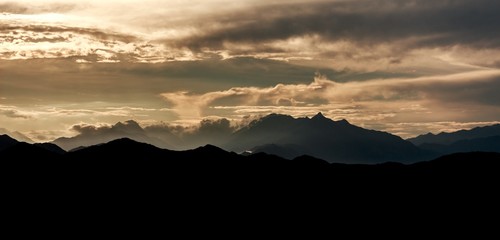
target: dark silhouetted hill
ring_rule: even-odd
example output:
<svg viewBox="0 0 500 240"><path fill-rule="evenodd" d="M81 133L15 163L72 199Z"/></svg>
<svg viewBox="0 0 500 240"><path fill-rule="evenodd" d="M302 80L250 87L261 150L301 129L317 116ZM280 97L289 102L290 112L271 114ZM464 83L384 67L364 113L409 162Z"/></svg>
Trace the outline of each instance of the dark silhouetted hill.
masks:
<svg viewBox="0 0 500 240"><path fill-rule="evenodd" d="M14 139L7 135L0 135L0 151L1 151L14 145L18 143L18 141Z"/></svg>
<svg viewBox="0 0 500 240"><path fill-rule="evenodd" d="M329 119L319 113L312 118L295 118L285 115L272 114L261 119L253 122L248 126L234 133L233 138L223 148L239 152L250 150L265 151L287 157L291 154L295 156L306 154L324 159L330 162L353 163L378 163L390 161L405 162L413 162L431 158L431 154L398 137L388 133L365 129L352 125L345 120L335 121Z"/></svg>
<svg viewBox="0 0 500 240"><path fill-rule="evenodd" d="M0 135L0 159L7 161L13 161L13 160L30 162L31 161L43 161L47 159L52 161L53 160L59 159L60 156L66 152L60 148L56 145L48 143L38 144L31 144L23 142L19 142L7 135Z"/></svg>
<svg viewBox="0 0 500 240"><path fill-rule="evenodd" d="M17 131L10 131L4 128L0 128L0 135L8 135L12 138L18 141L20 141L30 143L34 143L34 141L25 135Z"/></svg>
<svg viewBox="0 0 500 240"><path fill-rule="evenodd" d="M36 162L40 163L48 161L54 161L60 159L61 155L52 151L48 150L43 147L38 146L22 142L20 142L11 146L0 151L0 159L3 161L7 161L12 163L17 162L25 163Z"/></svg>
<svg viewBox="0 0 500 240"><path fill-rule="evenodd" d="M447 154L463 152L472 152L476 151L489 152L500 152L500 136L491 136L493 137L488 137L472 139L462 140L453 143L449 145L441 144L431 144L425 143L419 146L420 148L425 149L436 152L442 154Z"/></svg>
<svg viewBox="0 0 500 240"><path fill-rule="evenodd" d="M475 178L482 179L486 177L499 178L500 153L481 152L461 153L444 156L432 161L426 161L408 165L391 162L371 165L332 163L310 156L301 156L292 160L288 160L272 154L260 153L244 156L210 145L184 151L176 151L161 149L149 144L137 142L131 139L121 138L104 144L96 145L72 152L68 152L61 155L42 145L37 145L18 142L0 151L0 156L3 162L29 162L34 160L39 163L49 163L50 169L37 169L37 171L58 171L71 173L86 174L97 173L107 175L102 177L122 176L163 178L173 176L191 179L224 179L230 182L235 179L286 179L291 181L295 179L332 182L338 180L368 184L379 181L401 180L415 182L441 178ZM7 136L1 136L2 142L10 140Z"/></svg>
<svg viewBox="0 0 500 240"><path fill-rule="evenodd" d="M56 186L64 192L73 189L89 192L94 196L109 196L117 193L133 193L135 198L147 196L151 199L161 199L194 195L197 200L209 198L215 194L223 194L230 195L237 191L247 193L257 193L261 196L274 195L284 191L291 193L299 191L312 191L341 198L353 194L363 193L366 197L381 197L385 194L392 193L430 194L435 196L451 189L458 193L485 188L489 194L500 178L500 153L477 152L448 155L431 161L407 165L399 163L389 162L369 165L332 163L309 156L300 156L290 161L272 154L260 153L244 156L209 145L186 151L176 151L161 149L151 145L128 139L118 139L107 143L93 146L61 155L38 146L25 143L19 143L0 151L0 170L5 179L14 179L17 184L36 186L36 189L45 189L49 186Z"/></svg>
<svg viewBox="0 0 500 240"><path fill-rule="evenodd" d="M128 138L136 141L148 143L160 148L177 149L191 149L208 143L215 144L223 149L240 153L246 151L255 153L264 152L290 159L303 155L311 155L332 162L357 163L379 163L388 161L411 162L428 159L434 156L429 152L418 148L401 138L388 133L360 128L351 124L345 120L335 121L329 119L319 113L311 118L296 118L286 115L272 114L255 121L233 133L229 121L224 119L202 121L199 128L178 135L175 131L183 131L167 125L159 125L143 128L133 121L120 122L112 126L99 127L86 125L74 126L74 130L81 133L74 137L57 139L53 142L65 150L73 152L82 148L111 141L120 138Z"/></svg>
<svg viewBox="0 0 500 240"><path fill-rule="evenodd" d="M39 147L40 148L42 148L51 152L56 153L61 155L66 153L67 152L58 146L58 145L50 143L36 143L32 145Z"/></svg>
<svg viewBox="0 0 500 240"><path fill-rule="evenodd" d="M292 159L302 155L309 151L305 150L307 149L302 149L301 146L288 144L289 145L264 144L266 145L263 145L257 146L249 150L250 153L261 153L261 152L275 155L280 156L287 159Z"/></svg>
<svg viewBox="0 0 500 240"><path fill-rule="evenodd" d="M124 138L129 138L137 141L150 143L158 147L166 148L169 147L165 142L157 138L149 136L141 126L136 122L132 120L123 122L119 122L112 126L98 128L89 126L85 127L81 127L77 129L81 133L76 136L67 138L67 137L58 138L52 142L67 151L80 147L90 146L111 141L115 139Z"/></svg>

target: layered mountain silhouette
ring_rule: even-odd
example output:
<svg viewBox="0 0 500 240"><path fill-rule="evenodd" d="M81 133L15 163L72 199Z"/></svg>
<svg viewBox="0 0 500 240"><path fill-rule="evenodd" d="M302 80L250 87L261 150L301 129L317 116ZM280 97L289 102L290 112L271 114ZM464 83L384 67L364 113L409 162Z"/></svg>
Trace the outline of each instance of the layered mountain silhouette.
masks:
<svg viewBox="0 0 500 240"><path fill-rule="evenodd" d="M58 146L54 144L49 143L37 144L31 144L24 142L20 142L14 139L7 135L0 135L0 159L7 161L24 161L22 160L31 161L40 159L49 160L57 160L60 156L66 152Z"/></svg>
<svg viewBox="0 0 500 240"><path fill-rule="evenodd" d="M438 134L429 133L412 138L406 139L416 145L420 145L425 143L432 144L439 144L448 145L461 140L466 140L496 136L500 136L500 124L496 124L490 126L478 127L468 130L461 130L454 132L442 132Z"/></svg>
<svg viewBox="0 0 500 240"><path fill-rule="evenodd" d="M161 148L167 148L169 147L168 143L150 135L136 122L132 120L121 122L109 127L104 127L97 129L95 127L79 128L80 134L74 137L67 138L67 137L58 138L52 142L67 151L69 151L76 148L90 146L111 141L120 138L129 138L141 142L146 142Z"/></svg>
<svg viewBox="0 0 500 240"><path fill-rule="evenodd" d="M470 130L462 130L449 133L443 132L435 135L435 134L430 133L413 138L407 139L422 149L430 150L440 154L448 154L462 152L482 151L493 152L500 152L500 124L496 124L496 125L474 128Z"/></svg>
<svg viewBox="0 0 500 240"><path fill-rule="evenodd" d="M0 135L8 135L12 138L17 139L15 140L29 143L33 143L34 141L25 135L17 131L10 131L4 128L0 128Z"/></svg>
<svg viewBox="0 0 500 240"><path fill-rule="evenodd" d="M305 184L314 184L331 186L335 185L337 191L343 186L377 187L404 184L429 184L433 186L437 183L447 183L452 182L462 189L464 182L492 183L499 179L500 161L500 153L476 152L455 154L442 157L435 160L407 165L399 163L389 163L367 165L331 163L311 156L301 156L291 160L264 153L260 153L244 156L209 145L186 151L175 151L158 148L152 145L124 138L70 152L63 152L48 145L41 145L19 142L3 134L0 138L0 163L4 170L9 168L9 174L22 174L43 179L50 178L59 183L71 179L85 185L89 182L94 182L104 189L108 189L107 184L113 184L109 189L116 188L118 181L121 186L129 188L139 183L138 187L150 187L156 191L165 188L165 184L173 182L189 183L193 186L211 187L226 184L233 186L237 184L254 184L258 182L264 182L273 189L285 186L296 188ZM337 183L343 183L340 187Z"/></svg>
<svg viewBox="0 0 500 240"><path fill-rule="evenodd" d="M319 113L311 118L296 118L286 115L272 114L252 122L248 125L234 132L228 130L229 122L221 122L214 124L202 124L200 128L192 133L181 136L176 135L168 128L154 126L143 128L133 121L129 121L104 128L78 129L81 133L74 137L57 139L53 142L67 151L106 142L119 138L129 138L141 142L146 142L158 147L177 150L188 149L207 144L214 144L228 151L257 153L263 152L280 156L288 159L292 159L306 154L332 162L349 163L379 163L388 161L405 162L412 162L429 159L435 156L428 151L417 148L411 143L389 133L364 129L353 125L345 120L335 121L329 119Z"/></svg>
<svg viewBox="0 0 500 240"><path fill-rule="evenodd" d="M295 118L286 115L272 114L254 122L234 133L230 141L222 147L237 152L248 150L255 152L269 152L284 157L293 158L305 154L324 159L330 162L349 163L380 163L389 161L404 162L412 162L431 158L432 154L416 147L411 143L389 133L361 128L350 124L347 120L334 121L325 117L320 113L311 118Z"/></svg>
<svg viewBox="0 0 500 240"><path fill-rule="evenodd" d="M77 126L74 130L80 132L76 136L68 138L59 138L52 142L63 149L56 149L51 145L46 146L53 152L74 151L80 150L93 145L102 144L116 139L127 138L140 142L144 142L159 148L178 150L186 150L209 144L215 145L225 150L250 155L261 152L278 156L287 159L294 159L303 155L307 155L326 160L331 163L347 163L370 164L381 163L390 161L395 162L408 163L432 159L439 156L451 153L477 151L500 152L499 136L500 132L500 125L464 130L453 133L429 134L406 140L394 135L384 132L365 129L351 124L345 120L336 121L329 119L319 113L311 118L294 118L288 115L272 114L252 122L236 131L232 131L226 119L202 122L199 128L180 134L176 133L177 129L167 126L156 125L143 128L135 121L120 122L112 126L99 127L91 126Z"/></svg>

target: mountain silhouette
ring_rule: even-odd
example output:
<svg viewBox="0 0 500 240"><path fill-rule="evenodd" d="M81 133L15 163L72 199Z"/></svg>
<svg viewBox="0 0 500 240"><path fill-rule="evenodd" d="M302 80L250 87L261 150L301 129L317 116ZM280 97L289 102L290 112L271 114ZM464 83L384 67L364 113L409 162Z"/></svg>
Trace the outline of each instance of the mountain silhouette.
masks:
<svg viewBox="0 0 500 240"><path fill-rule="evenodd" d="M94 128L96 127L90 127L79 129L80 133L79 135L72 137L62 137L57 139L52 142L67 151L69 151L76 148L90 146L111 141L115 139L124 138L129 138L137 141L150 143L158 147L166 148L169 147L165 142L157 138L149 136L139 124L133 120L129 120L124 122L119 122L112 126L108 127Z"/></svg>
<svg viewBox="0 0 500 240"><path fill-rule="evenodd" d="M9 136L4 134L5 135L0 135L0 151L1 151L12 146L17 144L18 142L18 141L14 139Z"/></svg>
<svg viewBox="0 0 500 240"><path fill-rule="evenodd" d="M34 141L25 135L17 131L10 131L4 128L0 128L0 135L8 135L12 138L18 141L20 141L30 143L34 143Z"/></svg>
<svg viewBox="0 0 500 240"><path fill-rule="evenodd" d="M493 136L489 137L470 139L460 140L448 145L442 144L430 143L426 143L419 145L420 148L436 152L442 154L448 154L462 152L471 152L475 151L492 152L500 152L500 136Z"/></svg>
<svg viewBox="0 0 500 240"><path fill-rule="evenodd" d="M287 159L292 159L298 157L302 155L306 152L309 152L305 149L299 150L302 146L289 144L287 145L265 144L266 145L262 145L254 147L246 152L247 153L266 153L280 156Z"/></svg>
<svg viewBox="0 0 500 240"><path fill-rule="evenodd" d="M491 152L500 152L500 124L474 128L470 130L464 130L448 133L443 132L436 135L430 133L409 139L408 140L418 145L418 147L441 154L448 154L462 152L482 151Z"/></svg>
<svg viewBox="0 0 500 240"><path fill-rule="evenodd" d="M0 158L3 161L7 161L28 162L26 163L33 162L42 162L47 160L52 161L59 160L61 156L60 154L39 146L23 142L19 142L15 144L0 151Z"/></svg>
<svg viewBox="0 0 500 240"><path fill-rule="evenodd" d="M411 162L431 158L430 153L422 150L397 136L384 132L364 129L350 124L347 120L334 121L325 117L320 112L312 118L296 118L286 115L272 114L253 122L246 127L234 133L231 140L223 147L237 152L265 149L261 146L274 146L271 152L278 154L284 149L296 155L308 154L331 162L354 163L378 163L390 161L405 162Z"/></svg>
<svg viewBox="0 0 500 240"><path fill-rule="evenodd" d="M67 152L58 146L58 145L50 143L34 143L33 145L44 149L54 153L59 154L61 155L66 153Z"/></svg>
<svg viewBox="0 0 500 240"><path fill-rule="evenodd" d="M56 145L48 143L41 143L31 144L24 142L19 142L7 135L0 135L0 158L5 160L6 159L24 161L32 161L48 159L53 160L59 159L59 157L66 153L66 152Z"/></svg>
<svg viewBox="0 0 500 240"><path fill-rule="evenodd" d="M387 161L410 162L429 159L434 156L428 151L422 150L401 138L388 133L360 128L351 124L347 120L334 121L319 113L311 118L294 118L287 115L271 114L251 123L232 133L228 121L224 119L215 121L202 121L199 128L191 132L182 133L182 137L171 132L176 130L168 126L151 126L144 128L132 120L106 127L78 126L73 129L81 133L76 136L69 138L59 138L52 142L67 151L75 151L85 147L108 142L120 138L127 138L151 144L157 147L178 150L195 148L197 146L208 144L215 144L226 150L237 152L264 152L277 155L288 159L292 159L302 155L311 155L332 162L357 163L378 163Z"/></svg>
<svg viewBox="0 0 500 240"><path fill-rule="evenodd" d="M414 138L406 139L413 143L417 146L425 143L428 144L440 144L449 145L455 142L462 140L490 137L493 136L500 136L500 124L496 124L490 126L478 127L468 130L461 130L454 132L442 132L438 134L426 133L428 134L418 136Z"/></svg>
<svg viewBox="0 0 500 240"><path fill-rule="evenodd" d="M37 179L45 181L50 178L51 184L72 184L65 187L90 186L101 191L128 191L132 188L146 190L150 192L169 191L178 186L182 186L182 191L192 189L211 189L222 186L226 189L256 186L273 191L284 188L295 189L302 187L319 187L325 190L340 191L351 189L364 189L369 190L385 188L397 188L403 185L410 190L416 186L427 191L434 186L438 190L444 188L456 187L459 192L469 187L476 189L478 185L488 186L499 181L500 153L480 152L461 153L444 156L435 160L410 164L388 162L380 164L352 164L332 163L310 156L302 156L289 160L271 154L259 153L248 156L244 156L210 145L206 145L192 150L176 151L161 149L149 144L137 142L130 139L124 138L70 152L59 154L36 145L19 142L0 151L0 158L5 174L15 175L17 179ZM7 136L1 136L2 142L11 142Z"/></svg>

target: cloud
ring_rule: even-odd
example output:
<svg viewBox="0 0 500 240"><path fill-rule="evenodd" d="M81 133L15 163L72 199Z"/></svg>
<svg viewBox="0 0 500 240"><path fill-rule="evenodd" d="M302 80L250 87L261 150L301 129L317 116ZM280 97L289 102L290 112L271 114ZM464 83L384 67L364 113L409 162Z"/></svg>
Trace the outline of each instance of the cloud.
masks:
<svg viewBox="0 0 500 240"><path fill-rule="evenodd" d="M9 118L24 119L30 119L32 116L33 115L28 112L20 110L14 106L10 106L0 105L0 114Z"/></svg>
<svg viewBox="0 0 500 240"><path fill-rule="evenodd" d="M334 41L345 40L360 42L367 44L396 41L394 40L414 38L414 45L451 45L464 43L476 44L480 46L498 46L498 41L493 40L499 35L495 28L500 22L497 11L500 7L499 1L489 0L472 1L468 0L462 0L438 2L429 0L418 1L408 0L377 0L373 1L356 0L352 1L327 1L315 2L303 1L299 2L258 5L227 14L211 16L212 22L207 22L206 30L184 42L195 47L208 47L221 48L227 42L241 42L256 43L287 39L293 37L309 35L319 35L323 38Z"/></svg>
<svg viewBox="0 0 500 240"><path fill-rule="evenodd" d="M314 112L322 111L332 118L345 118L352 122L360 124L369 124L375 122L441 121L456 119L467 121L477 121L476 117L491 119L500 114L500 109L497 104L500 100L496 91L500 86L500 70L483 70L457 74L412 78L379 79L364 81L340 83L326 79L323 75L317 75L313 82L306 84L279 84L273 87L264 88L250 87L237 87L222 91L218 91L201 94L192 94L185 91L161 94L166 100L173 105L173 109L183 119L193 119L208 115L230 116L236 118L251 114L268 114L274 112L289 114L295 116L311 116Z"/></svg>
<svg viewBox="0 0 500 240"><path fill-rule="evenodd" d="M110 130L112 126L104 124L97 125L93 124L76 124L71 127L70 130L77 132L78 134L85 135L97 135L103 131L105 132Z"/></svg>
<svg viewBox="0 0 500 240"><path fill-rule="evenodd" d="M12 2L0 3L0 13L23 14L31 14L48 13L52 13L57 12L55 13L67 12L74 9L76 6L72 4L64 3L48 3L44 1L43 3L39 3L31 1L29 5L24 4L16 2Z"/></svg>
<svg viewBox="0 0 500 240"><path fill-rule="evenodd" d="M497 29L500 19L497 13L500 5L496 0L461 0L447 1L415 0L289 1L196 1L188 3L155 1L137 1L90 1L66 6L64 1L56 1L52 4L34 4L29 1L10 2L0 5L9 14L0 18L5 30L11 29L20 36L3 35L3 39L13 39L19 46L9 45L0 55L4 59L51 58L74 56L83 56L85 61L110 62L146 62L151 63L190 60L201 60L218 55L223 58L242 57L242 56L289 61L299 64L315 64L337 69L366 70L396 69L409 68L433 61L441 55L452 53L450 61L483 66L497 66L500 60L496 55L487 52L475 53L474 61L460 52L482 50L497 50L500 46L496 40L499 36ZM61 14L57 15L42 15L46 12ZM436 66L435 61L424 66ZM441 61L441 69L448 66ZM36 17L30 17L29 13L35 13ZM136 11L128 11L132 6ZM53 43L47 48L46 43Z"/></svg>
<svg viewBox="0 0 500 240"><path fill-rule="evenodd" d="M47 58L56 58L79 57L84 60L90 62L108 62L113 61L144 62L151 62L166 61L171 58L170 53L165 52L165 48L158 44L153 44L148 42L133 35L98 29L94 28L76 27L67 26L58 24L54 25L45 25L8 23L0 28L0 38L3 40L0 49L0 58L9 60L18 59Z"/></svg>

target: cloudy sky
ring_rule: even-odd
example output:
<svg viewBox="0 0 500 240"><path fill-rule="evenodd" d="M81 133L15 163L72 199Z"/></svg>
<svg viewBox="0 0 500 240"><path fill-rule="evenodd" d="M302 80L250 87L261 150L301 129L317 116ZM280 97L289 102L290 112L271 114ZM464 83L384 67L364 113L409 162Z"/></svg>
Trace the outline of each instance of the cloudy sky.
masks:
<svg viewBox="0 0 500 240"><path fill-rule="evenodd" d="M235 124L244 117L278 113L300 116L311 116L320 111L334 119L346 119L355 125L386 131L406 137L428 132L448 131L500 122L500 0L254 0L248 1L210 0L95 0L81 1L45 0L0 1L0 128L21 132L38 141L46 141L57 137L74 135L72 126L79 124L109 124L134 118L144 126L158 123L179 124L194 124L205 118L227 118Z"/></svg>

